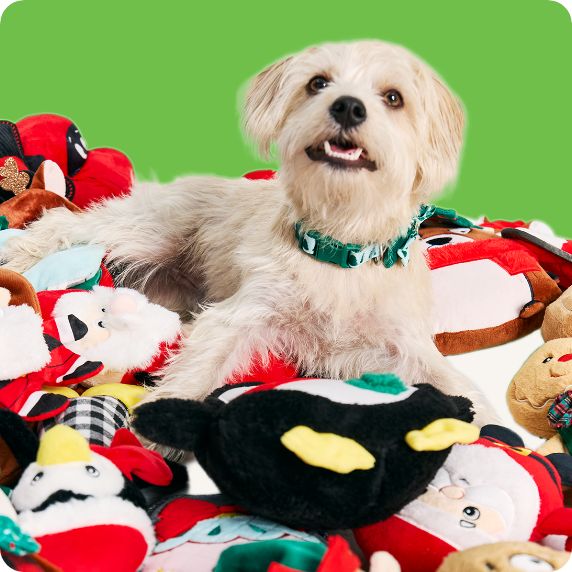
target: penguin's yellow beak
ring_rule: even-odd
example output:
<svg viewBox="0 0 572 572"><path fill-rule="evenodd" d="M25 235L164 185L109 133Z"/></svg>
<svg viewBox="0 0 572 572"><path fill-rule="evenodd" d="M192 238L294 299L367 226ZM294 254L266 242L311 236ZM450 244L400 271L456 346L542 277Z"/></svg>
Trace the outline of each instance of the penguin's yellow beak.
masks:
<svg viewBox="0 0 572 572"><path fill-rule="evenodd" d="M43 466L63 464L73 462L86 462L90 461L92 457L92 453L86 440L79 432L66 425L56 425L45 433L41 438L36 461L39 465Z"/></svg>
<svg viewBox="0 0 572 572"><path fill-rule="evenodd" d="M443 418L432 422L420 430L411 431L406 434L405 440L409 447L416 451L441 451L455 444L469 444L478 440L480 431L477 426L452 418Z"/></svg>
<svg viewBox="0 0 572 572"><path fill-rule="evenodd" d="M347 474L355 470L369 470L375 466L375 457L355 440L331 433L319 433L309 427L300 425L293 428L283 434L280 439L282 444L304 462L309 465L325 469L342 474Z"/></svg>

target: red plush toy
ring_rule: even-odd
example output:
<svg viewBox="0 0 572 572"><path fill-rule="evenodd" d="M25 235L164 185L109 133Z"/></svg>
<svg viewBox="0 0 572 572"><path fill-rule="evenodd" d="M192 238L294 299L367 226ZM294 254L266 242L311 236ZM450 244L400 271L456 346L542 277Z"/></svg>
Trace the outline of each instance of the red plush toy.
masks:
<svg viewBox="0 0 572 572"><path fill-rule="evenodd" d="M0 203L11 198L26 188L42 162L46 160L51 160L57 163L63 171L66 181L66 198L81 208L83 208L96 201L130 192L133 176L133 168L128 158L122 153L114 149L104 148L89 151L84 140L75 124L67 118L49 114L28 117L16 123L5 120L0 121L0 169L5 163L6 159L12 157L16 162L20 174L16 177L4 177L0 179Z"/></svg>
<svg viewBox="0 0 572 572"><path fill-rule="evenodd" d="M397 559L403 572L435 572L449 553L501 541L528 541L545 543L556 549L569 551L572 547L572 509L564 507L562 487L572 485L572 457L564 454L552 454L545 457L526 448L519 436L507 429L491 425L482 428L480 440L468 445L455 445L443 466L429 485L426 492L387 520L355 530L356 540L367 557L378 551L387 551Z"/></svg>

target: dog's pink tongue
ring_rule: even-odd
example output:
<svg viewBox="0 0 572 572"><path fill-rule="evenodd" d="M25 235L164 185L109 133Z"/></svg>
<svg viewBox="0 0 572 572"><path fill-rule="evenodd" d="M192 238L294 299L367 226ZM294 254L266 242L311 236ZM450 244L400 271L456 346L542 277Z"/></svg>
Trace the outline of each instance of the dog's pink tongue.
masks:
<svg viewBox="0 0 572 572"><path fill-rule="evenodd" d="M346 148L338 147L338 146L334 144L330 144L331 146L331 150L337 153L347 154L351 154L355 152L358 148Z"/></svg>

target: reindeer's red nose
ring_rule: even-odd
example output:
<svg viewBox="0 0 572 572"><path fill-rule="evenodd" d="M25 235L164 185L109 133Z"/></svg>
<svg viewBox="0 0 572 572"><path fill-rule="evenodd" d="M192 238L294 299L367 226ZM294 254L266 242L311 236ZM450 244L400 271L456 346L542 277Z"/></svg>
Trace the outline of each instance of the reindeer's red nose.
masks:
<svg viewBox="0 0 572 572"><path fill-rule="evenodd" d="M567 362L572 360L572 354L565 354L558 359L559 362Z"/></svg>

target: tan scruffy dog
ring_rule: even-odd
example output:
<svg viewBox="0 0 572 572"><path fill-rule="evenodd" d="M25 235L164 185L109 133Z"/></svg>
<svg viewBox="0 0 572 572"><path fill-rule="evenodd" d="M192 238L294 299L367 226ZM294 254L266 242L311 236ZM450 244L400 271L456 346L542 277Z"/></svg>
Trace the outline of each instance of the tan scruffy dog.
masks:
<svg viewBox="0 0 572 572"><path fill-rule="evenodd" d="M448 393L469 396L475 403L481 422L494 416L481 393L440 355L432 342L429 276L419 244L410 244L408 265L404 249L397 254L392 242L406 234L421 206L456 176L463 131L463 112L459 101L428 66L403 48L374 40L316 46L270 66L253 79L247 94L244 115L245 131L265 153L275 143L281 162L280 176L268 181L229 180L212 177L187 177L166 185L140 184L129 197L111 200L80 214L54 208L29 227L27 237L11 240L2 255L11 268L22 271L43 256L74 243L93 242L107 246L111 260L124 270L125 283L140 288L154 300L182 313L198 312L180 353L172 360L152 398L175 397L202 398L235 373L247 370L254 356L266 356L269 351L292 361L306 374L335 378L349 378L368 371L394 371L408 383L429 382ZM358 244L354 256L341 244L334 263L323 261L328 236L342 243ZM398 258L394 265L379 262L389 256ZM309 255L318 246L317 256Z"/></svg>

